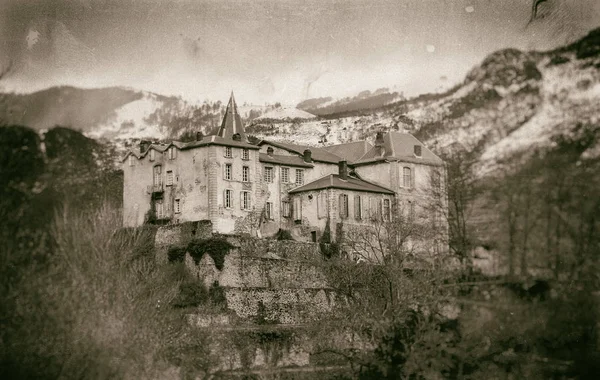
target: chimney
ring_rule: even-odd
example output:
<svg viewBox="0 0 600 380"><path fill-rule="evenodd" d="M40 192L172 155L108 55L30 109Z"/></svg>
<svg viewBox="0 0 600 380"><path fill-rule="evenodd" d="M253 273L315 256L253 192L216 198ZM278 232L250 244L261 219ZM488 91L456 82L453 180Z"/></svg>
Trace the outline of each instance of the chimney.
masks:
<svg viewBox="0 0 600 380"><path fill-rule="evenodd" d="M140 154L142 154L149 148L150 142L146 140L140 140L139 147Z"/></svg>
<svg viewBox="0 0 600 380"><path fill-rule="evenodd" d="M385 153L384 143L383 132L377 132L375 142L375 146L377 154L381 157L383 157Z"/></svg>
<svg viewBox="0 0 600 380"><path fill-rule="evenodd" d="M341 161L340 160L338 164L339 172L339 178L343 180L347 180L348 176L348 168L346 159Z"/></svg>
<svg viewBox="0 0 600 380"><path fill-rule="evenodd" d="M422 155L422 147L419 145L414 145L414 153L416 157L421 157Z"/></svg>
<svg viewBox="0 0 600 380"><path fill-rule="evenodd" d="M305 149L303 153L303 158L305 162L310 163L312 162L312 153L310 149Z"/></svg>
<svg viewBox="0 0 600 380"><path fill-rule="evenodd" d="M203 139L203 133L199 131L196 134L196 141L202 141Z"/></svg>

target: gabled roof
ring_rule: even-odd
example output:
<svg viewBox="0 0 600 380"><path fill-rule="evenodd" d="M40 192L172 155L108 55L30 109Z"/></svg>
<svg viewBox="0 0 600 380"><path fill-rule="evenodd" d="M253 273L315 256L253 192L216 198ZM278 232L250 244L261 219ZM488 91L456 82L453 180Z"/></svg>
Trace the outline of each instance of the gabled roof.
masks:
<svg viewBox="0 0 600 380"><path fill-rule="evenodd" d="M235 102L233 91L232 91L225 113L222 123L218 131L217 136L227 139L231 139L235 134L239 134L241 138L241 141L246 141L246 136L243 124L241 118L238 113L237 106Z"/></svg>
<svg viewBox="0 0 600 380"><path fill-rule="evenodd" d="M357 191L388 194L393 195L394 193L392 190L358 178L350 176L348 176L346 180L341 179L338 174L330 174L307 184L291 190L290 189L289 194L332 188Z"/></svg>
<svg viewBox="0 0 600 380"><path fill-rule="evenodd" d="M421 163L433 165L442 165L443 161L436 155L427 148L418 140L412 134L396 132L389 132L383 136L383 155L380 154L380 148L376 146L372 148L357 161L351 163L354 165L363 165L379 161L391 160L407 162ZM414 148L415 144L421 146L421 156L417 157L414 153Z"/></svg>
<svg viewBox="0 0 600 380"><path fill-rule="evenodd" d="M311 153L312 160L319 162L332 163L336 164L343 160L343 158L335 154L331 153L324 149L319 147L313 147L309 146L286 143L268 141L263 139L258 145L268 144L288 151L299 155L303 155L305 150L309 149Z"/></svg>
<svg viewBox="0 0 600 380"><path fill-rule="evenodd" d="M305 162L303 158L298 156L272 155L269 155L265 153L259 153L259 161L262 162L269 163L286 166L302 167L307 168L311 168L315 166L311 164L306 162Z"/></svg>
<svg viewBox="0 0 600 380"><path fill-rule="evenodd" d="M358 141L347 143L327 146L322 148L331 153L341 157L349 162L353 162L358 160L366 154L374 146L366 140L361 140L363 141Z"/></svg>

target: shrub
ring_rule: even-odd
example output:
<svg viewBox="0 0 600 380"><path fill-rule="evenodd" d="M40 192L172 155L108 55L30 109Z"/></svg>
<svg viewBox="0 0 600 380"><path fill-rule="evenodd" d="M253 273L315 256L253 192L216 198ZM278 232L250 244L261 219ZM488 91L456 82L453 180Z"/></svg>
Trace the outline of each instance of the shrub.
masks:
<svg viewBox="0 0 600 380"><path fill-rule="evenodd" d="M179 246L171 247L168 252L168 257L170 262L183 261L186 253L189 253L197 265L206 252L213 260L217 269L222 270L223 268L225 257L233 246L223 238L217 237L218 238L202 239L196 239L191 241L187 246L183 247Z"/></svg>
<svg viewBox="0 0 600 380"><path fill-rule="evenodd" d="M277 238L275 239L279 241L288 240L294 240L289 230L279 229L275 237Z"/></svg>

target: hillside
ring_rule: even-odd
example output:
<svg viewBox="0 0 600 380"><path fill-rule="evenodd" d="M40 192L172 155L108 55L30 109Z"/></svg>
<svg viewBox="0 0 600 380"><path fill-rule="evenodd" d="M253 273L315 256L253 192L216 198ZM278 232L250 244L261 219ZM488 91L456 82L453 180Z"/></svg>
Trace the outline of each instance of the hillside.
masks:
<svg viewBox="0 0 600 380"><path fill-rule="evenodd" d="M167 139L178 138L184 134L200 130L207 134L211 133L219 126L225 106L220 101L188 102L179 97L171 97L120 87L93 89L84 89L64 86L55 87L29 94L0 93L0 124L15 125L24 125L36 130L47 130L55 126L61 126L80 131L89 137L116 140L122 140L146 138L155 139ZM271 109L275 106L264 106L242 105L240 111L245 119L252 119Z"/></svg>
<svg viewBox="0 0 600 380"><path fill-rule="evenodd" d="M470 71L463 82L445 93L425 95L412 99L402 100L370 110L354 109L354 115L338 117L329 114L326 121L299 122L270 125L255 123L251 126L252 131L262 137L285 141L300 140L307 144L329 144L373 137L375 130L407 130L438 151L471 151L479 161L479 174L489 173L498 162L536 147L550 147L553 138L562 135L568 136L578 124L597 124L600 99L600 29L596 29L582 39L568 46L548 52L524 52L514 49L502 50L489 55L482 63ZM313 111L332 99L321 99L307 102L305 106ZM582 155L591 158L600 154L600 147L594 145Z"/></svg>

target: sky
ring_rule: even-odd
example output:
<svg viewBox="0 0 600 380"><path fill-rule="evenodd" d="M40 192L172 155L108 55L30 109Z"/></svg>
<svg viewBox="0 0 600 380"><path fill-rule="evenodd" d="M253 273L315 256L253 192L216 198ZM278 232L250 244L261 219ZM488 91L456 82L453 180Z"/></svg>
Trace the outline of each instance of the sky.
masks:
<svg viewBox="0 0 600 380"><path fill-rule="evenodd" d="M600 0L546 0L539 5L539 18L530 23L531 0L314 0L308 1L188 0L0 0L0 65L12 64L9 73L0 85L4 91L30 92L57 85L88 87L124 86L192 100L226 100L233 89L239 103L259 104L277 102L293 104L308 98L330 96L338 98L384 87L412 96L447 88L461 81L469 70L494 51L508 47L524 50L544 50L565 44L600 26Z"/></svg>

